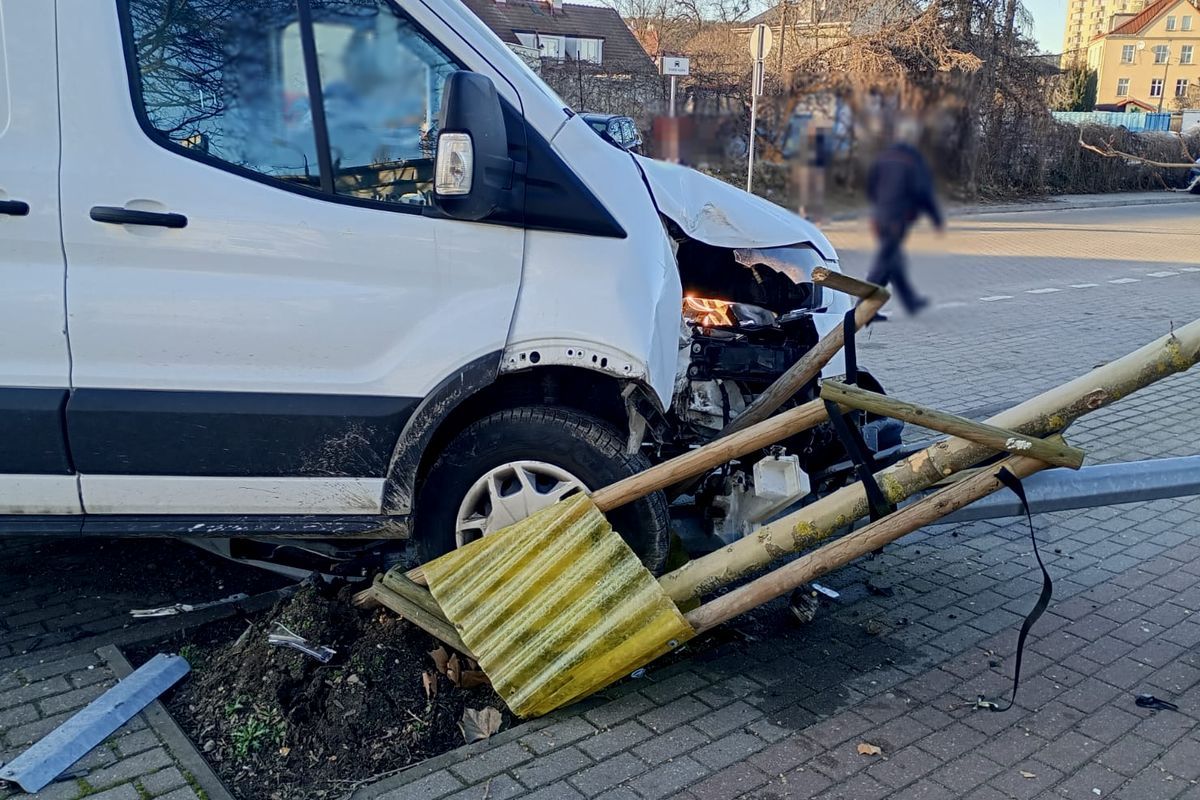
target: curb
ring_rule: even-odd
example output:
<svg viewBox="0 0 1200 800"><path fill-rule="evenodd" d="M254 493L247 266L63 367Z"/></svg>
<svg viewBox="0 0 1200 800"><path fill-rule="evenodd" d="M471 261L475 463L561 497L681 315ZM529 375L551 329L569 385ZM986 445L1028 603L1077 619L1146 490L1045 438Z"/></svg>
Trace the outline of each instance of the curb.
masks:
<svg viewBox="0 0 1200 800"><path fill-rule="evenodd" d="M295 592L296 586L290 585L251 596L244 600L182 614L153 619L118 630L93 635L74 641L0 659L0 672L21 668L83 652L93 652L107 645L126 647L151 644L170 636L243 613L254 613L270 609L277 602Z"/></svg>
<svg viewBox="0 0 1200 800"><path fill-rule="evenodd" d="M1161 196L1141 196L1136 199L1121 199L1121 195L1102 195L1093 200L1059 201L1035 201L1027 203L1007 203L991 205L980 205L945 208L945 215L949 218L1003 214L1133 207L1193 203L1200 203L1200 198L1183 191L1165 193ZM848 222L867 218L867 209L832 215L829 222Z"/></svg>
<svg viewBox="0 0 1200 800"><path fill-rule="evenodd" d="M501 732L486 740L465 745L410 766L397 773L360 785L348 796L347 800L368 800L399 789L441 770L506 744L517 741L563 720L579 716L593 709L638 690L641 686L640 682L626 679L623 682L545 716L521 722L514 727ZM677 673L686 671L694 665L690 658L669 665L654 673L655 681L668 679Z"/></svg>
<svg viewBox="0 0 1200 800"><path fill-rule="evenodd" d="M191 775L210 800L234 800L233 796L159 700L155 699L140 712L184 772ZM105 661L117 677L122 680L134 671L132 667L116 645L106 645L95 650L96 654Z"/></svg>
<svg viewBox="0 0 1200 800"><path fill-rule="evenodd" d="M948 210L948 216L966 216L1063 210L1080 210L1106 208L1122 208L1159 205L1171 205L1200 201L1186 192L1172 193L1158 197L1141 197L1124 201L1103 199L1070 201L1053 201L1013 204L999 204L994 206L982 205Z"/></svg>

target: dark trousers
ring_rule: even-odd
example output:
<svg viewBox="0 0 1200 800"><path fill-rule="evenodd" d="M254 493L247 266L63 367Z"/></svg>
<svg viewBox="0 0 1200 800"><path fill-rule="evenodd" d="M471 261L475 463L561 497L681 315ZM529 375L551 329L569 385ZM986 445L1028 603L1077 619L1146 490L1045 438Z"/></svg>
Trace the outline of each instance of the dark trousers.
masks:
<svg viewBox="0 0 1200 800"><path fill-rule="evenodd" d="M867 281L883 286L891 285L895 290L902 304L909 313L916 313L926 302L918 295L907 277L907 264L903 250L903 245L908 233L909 225L902 223L888 223L876 222L875 228L879 246L875 261L868 276Z"/></svg>

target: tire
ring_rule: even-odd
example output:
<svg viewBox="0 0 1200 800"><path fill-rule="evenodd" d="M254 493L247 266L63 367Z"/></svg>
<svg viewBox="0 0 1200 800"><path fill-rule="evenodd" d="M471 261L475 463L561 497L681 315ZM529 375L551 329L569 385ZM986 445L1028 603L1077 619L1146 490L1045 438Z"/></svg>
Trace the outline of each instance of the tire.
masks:
<svg viewBox="0 0 1200 800"><path fill-rule="evenodd" d="M459 509L472 487L488 472L503 465L521 461L540 461L566 471L593 491L651 467L643 454L626 454L624 439L613 426L595 417L574 410L534 406L500 411L475 422L458 434L441 453L430 470L419 493L414 533L419 557L423 562L454 549ZM669 519L667 499L661 491L605 515L652 574L660 574L669 548Z"/></svg>

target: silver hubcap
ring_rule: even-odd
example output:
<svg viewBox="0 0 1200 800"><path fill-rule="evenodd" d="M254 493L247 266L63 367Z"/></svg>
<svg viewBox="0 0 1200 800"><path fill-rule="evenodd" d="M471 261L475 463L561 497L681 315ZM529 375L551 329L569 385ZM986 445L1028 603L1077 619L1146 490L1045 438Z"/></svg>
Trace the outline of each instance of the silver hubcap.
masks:
<svg viewBox="0 0 1200 800"><path fill-rule="evenodd" d="M460 547L472 541L520 521L567 496L586 489L581 481L562 468L541 461L516 461L496 467L477 480L467 493L459 508L456 520L456 546Z"/></svg>

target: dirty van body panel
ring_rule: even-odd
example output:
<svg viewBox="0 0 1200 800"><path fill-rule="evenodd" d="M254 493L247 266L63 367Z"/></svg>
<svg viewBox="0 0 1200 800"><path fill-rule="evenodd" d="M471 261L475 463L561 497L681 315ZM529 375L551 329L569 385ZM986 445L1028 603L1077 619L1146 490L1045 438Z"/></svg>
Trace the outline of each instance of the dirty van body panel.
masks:
<svg viewBox="0 0 1200 800"><path fill-rule="evenodd" d="M116 475L240 477L384 477L394 445L418 402L416 398L365 396L229 392L176 392L80 388L74 392L67 406L69 435L76 469L87 475Z"/></svg>
<svg viewBox="0 0 1200 800"><path fill-rule="evenodd" d="M502 352L497 351L473 360L446 379L418 405L400 434L387 469L387 479L383 500L383 511L388 514L407 515L412 512L419 469L437 430L465 401L494 382L498 373Z"/></svg>

